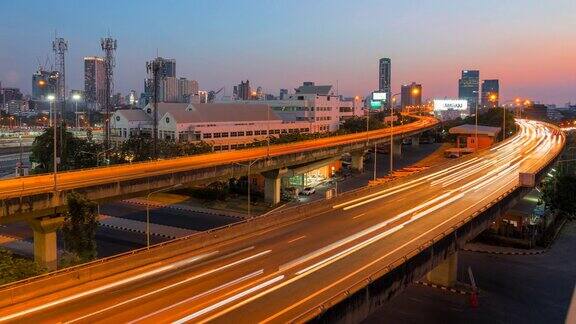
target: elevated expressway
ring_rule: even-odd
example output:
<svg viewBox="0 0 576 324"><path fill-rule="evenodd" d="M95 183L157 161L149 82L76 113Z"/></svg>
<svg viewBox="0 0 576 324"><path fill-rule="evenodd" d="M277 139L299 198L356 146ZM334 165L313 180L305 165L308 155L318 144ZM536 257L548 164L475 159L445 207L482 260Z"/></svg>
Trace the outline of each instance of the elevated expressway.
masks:
<svg viewBox="0 0 576 324"><path fill-rule="evenodd" d="M490 149L381 187L363 189L337 198L291 209L231 226L123 255L6 286L0 288L0 321L51 322L176 322L216 322L221 323L314 321L325 322L356 322L411 282L417 279L454 253L459 243L482 230L517 197L528 191L520 185L519 174L526 172L539 176L552 164L563 148L566 136L556 128L542 123L520 120L518 135Z"/></svg>
<svg viewBox="0 0 576 324"><path fill-rule="evenodd" d="M52 215L62 211L67 193L71 191L79 192L94 201L112 200L143 195L151 191L179 184L196 184L246 175L246 163L252 163L251 173L264 173L266 179L267 195L271 203L278 203L280 198L280 177L287 168L330 158L339 157L344 153L352 153L356 167L361 168L363 152L377 143L390 143L390 129L383 129L368 132L336 136L281 145L199 155L187 157L65 172L58 173L56 181L53 174L47 174L0 180L0 223L4 223ZM414 136L437 125L438 121L431 117L414 116L417 121L393 128L395 139L399 144L404 137Z"/></svg>

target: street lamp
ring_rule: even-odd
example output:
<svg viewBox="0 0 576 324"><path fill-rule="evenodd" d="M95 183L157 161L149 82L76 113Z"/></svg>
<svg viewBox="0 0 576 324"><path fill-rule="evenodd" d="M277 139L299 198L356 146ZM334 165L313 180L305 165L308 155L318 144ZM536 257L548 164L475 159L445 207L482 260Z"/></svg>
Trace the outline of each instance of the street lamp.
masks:
<svg viewBox="0 0 576 324"><path fill-rule="evenodd" d="M75 125L78 130L78 102L81 98L81 95L77 93L74 93L72 96L72 98L75 103Z"/></svg>
<svg viewBox="0 0 576 324"><path fill-rule="evenodd" d="M154 194L172 190L182 186L182 184L177 184L170 187L165 188L154 191L149 193L146 198L146 233L147 245L147 249L149 249L150 245L150 211L149 213L150 208L149 199L152 194Z"/></svg>
<svg viewBox="0 0 576 324"><path fill-rule="evenodd" d="M238 163L234 163L241 166L246 166L247 168L247 201L248 205L247 207L248 219L252 218L251 217L251 182L250 178L251 170L251 166L261 159L259 158L244 164Z"/></svg>
<svg viewBox="0 0 576 324"><path fill-rule="evenodd" d="M56 130L57 120L57 116L54 111L54 113L51 112L54 108L54 102L56 98L53 94L47 95L47 99L50 103L50 109L51 115L55 120L50 119L51 121L50 125L51 125L53 132L53 173L54 189L56 195L57 187L57 166L58 162L57 151L57 134Z"/></svg>
<svg viewBox="0 0 576 324"><path fill-rule="evenodd" d="M396 93L391 96L392 104L390 107L390 137L390 169L389 171L391 175L393 171L393 132L394 112L394 105L395 101L394 97L400 95L400 93ZM415 87L412 91L412 95L416 95L419 93L419 89Z"/></svg>

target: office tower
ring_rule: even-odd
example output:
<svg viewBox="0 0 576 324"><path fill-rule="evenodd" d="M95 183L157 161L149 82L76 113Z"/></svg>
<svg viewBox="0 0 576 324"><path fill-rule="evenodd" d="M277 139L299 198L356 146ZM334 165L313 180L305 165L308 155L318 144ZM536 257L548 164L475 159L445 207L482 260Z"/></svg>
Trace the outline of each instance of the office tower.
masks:
<svg viewBox="0 0 576 324"><path fill-rule="evenodd" d="M479 70L463 70L460 78L458 84L458 97L463 100L467 100L470 113L474 113L479 101Z"/></svg>
<svg viewBox="0 0 576 324"><path fill-rule="evenodd" d="M105 60L100 57L92 57L84 57L84 84L85 100L89 108L94 110L97 109L101 109L105 108L106 100L106 83Z"/></svg>
<svg viewBox="0 0 576 324"><path fill-rule="evenodd" d="M379 61L379 91L386 93L386 106L389 108L391 105L391 60L390 58L381 58Z"/></svg>
<svg viewBox="0 0 576 324"><path fill-rule="evenodd" d="M410 84L402 85L401 90L401 107L404 108L407 106L418 106L422 104L422 85L413 82Z"/></svg>
<svg viewBox="0 0 576 324"><path fill-rule="evenodd" d="M56 71L46 71L39 69L32 77L32 99L37 100L45 100L48 94L56 95L58 90L58 83L59 73Z"/></svg>
<svg viewBox="0 0 576 324"><path fill-rule="evenodd" d="M286 89L280 89L279 98L280 100L284 100L288 98L288 90Z"/></svg>
<svg viewBox="0 0 576 324"><path fill-rule="evenodd" d="M499 79L492 79L490 80L483 80L481 88L481 103L482 107L487 108L493 108L498 107L500 98L499 93Z"/></svg>
<svg viewBox="0 0 576 324"><path fill-rule="evenodd" d="M163 63L162 64L162 69L161 76L166 77L176 77L176 61L175 59L171 59L160 57L158 57L153 60Z"/></svg>
<svg viewBox="0 0 576 324"><path fill-rule="evenodd" d="M243 81L238 85L234 87L234 93L235 99L240 100L250 100L251 98L251 91L250 87L249 80L244 81L246 82Z"/></svg>
<svg viewBox="0 0 576 324"><path fill-rule="evenodd" d="M189 80L185 78L179 78L178 81L178 102L182 102L186 103L191 102L191 99L198 94L199 86L198 87L198 82L195 80Z"/></svg>

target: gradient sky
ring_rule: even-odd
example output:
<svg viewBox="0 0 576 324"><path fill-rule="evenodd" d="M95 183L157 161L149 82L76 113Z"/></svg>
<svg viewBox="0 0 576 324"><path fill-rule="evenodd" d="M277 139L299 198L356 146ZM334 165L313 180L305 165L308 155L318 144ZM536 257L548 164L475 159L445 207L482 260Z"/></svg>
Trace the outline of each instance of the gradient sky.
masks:
<svg viewBox="0 0 576 324"><path fill-rule="evenodd" d="M145 75L145 62L155 56L157 50L161 56L177 59L177 75L198 80L202 89L210 90L225 86L227 94L242 79L249 79L254 86L261 85L266 91L277 95L279 88L294 88L303 81L338 84L340 95L365 95L377 87L378 58L386 56L392 59L393 91L398 92L400 84L414 81L422 83L425 99L457 96L457 82L461 69L480 69L482 79L499 78L501 83L501 97L505 100L518 96L561 105L569 101L576 102L576 0L436 0L432 1L336 0L244 0L240 1L210 0L110 0L87 1L57 0L53 1L7 0L2 3L0 14L0 80L3 85L20 87L26 93L31 93L31 76L38 66L38 59L43 63L48 55L52 60L51 45L55 30L70 43L67 58L67 89L83 89L83 56L101 55L99 39L109 32L118 40L117 65L115 72L116 89L124 93L132 89L141 92Z"/></svg>

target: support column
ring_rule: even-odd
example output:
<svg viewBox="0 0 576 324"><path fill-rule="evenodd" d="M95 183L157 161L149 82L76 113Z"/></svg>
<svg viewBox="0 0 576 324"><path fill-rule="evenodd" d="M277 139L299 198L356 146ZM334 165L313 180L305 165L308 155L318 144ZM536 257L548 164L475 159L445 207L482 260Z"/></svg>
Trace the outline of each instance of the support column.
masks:
<svg viewBox="0 0 576 324"><path fill-rule="evenodd" d="M398 140L394 140L393 151L393 155L398 157L402 155L402 139Z"/></svg>
<svg viewBox="0 0 576 324"><path fill-rule="evenodd" d="M50 271L57 269L57 264L58 260L57 249L56 230L64 223L64 217L60 216L54 217L46 217L39 219L34 219L28 220L28 224L32 227L34 235L34 258L37 263Z"/></svg>
<svg viewBox="0 0 576 324"><path fill-rule="evenodd" d="M416 147L416 148L420 146L420 136L418 135L414 135L413 137L412 135L411 141L411 145L412 147Z"/></svg>
<svg viewBox="0 0 576 324"><path fill-rule="evenodd" d="M451 255L426 275L427 280L435 284L447 287L453 287L457 280L457 252Z"/></svg>
<svg viewBox="0 0 576 324"><path fill-rule="evenodd" d="M351 169L354 171L358 172L362 172L364 167L364 153L365 152L362 151L358 152L352 152L351 155ZM376 154L376 152L373 153Z"/></svg>
<svg viewBox="0 0 576 324"><path fill-rule="evenodd" d="M286 173L287 169L280 169L278 170L273 170L262 173L265 179L264 182L264 193L265 201L270 204L273 205L280 203L281 197L281 184L282 174Z"/></svg>

